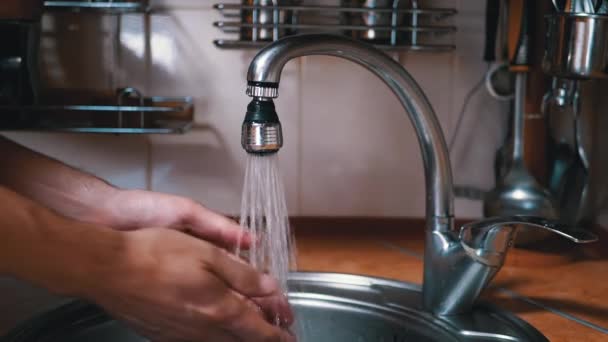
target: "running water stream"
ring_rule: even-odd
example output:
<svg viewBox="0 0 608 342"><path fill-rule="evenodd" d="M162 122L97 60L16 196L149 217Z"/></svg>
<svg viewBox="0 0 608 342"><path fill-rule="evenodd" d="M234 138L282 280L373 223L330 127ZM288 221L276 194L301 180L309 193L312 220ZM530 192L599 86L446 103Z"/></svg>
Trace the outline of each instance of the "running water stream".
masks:
<svg viewBox="0 0 608 342"><path fill-rule="evenodd" d="M295 267L295 254L290 228L283 184L278 164L278 157L276 152L271 154L248 154L240 214L240 226L252 233L255 242L248 251L236 251L246 257L255 268L264 271L278 279L283 292L287 294L287 280L290 267Z"/></svg>

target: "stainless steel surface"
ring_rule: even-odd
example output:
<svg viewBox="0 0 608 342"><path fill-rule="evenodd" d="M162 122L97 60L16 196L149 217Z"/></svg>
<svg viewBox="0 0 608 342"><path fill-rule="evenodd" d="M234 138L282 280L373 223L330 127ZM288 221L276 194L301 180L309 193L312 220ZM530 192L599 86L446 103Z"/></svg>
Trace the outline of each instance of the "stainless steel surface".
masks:
<svg viewBox="0 0 608 342"><path fill-rule="evenodd" d="M558 218L552 198L548 190L541 186L525 167L523 156L524 100L526 85L526 73L516 73L516 89L513 119L513 152L511 164L505 176L497 181L496 187L485 196L483 205L484 216L489 217L498 216L529 215L553 218ZM534 231L523 242L529 242L542 238L543 233L539 235Z"/></svg>
<svg viewBox="0 0 608 342"><path fill-rule="evenodd" d="M385 54L366 44L340 36L317 34L288 37L271 44L259 52L250 64L247 77L249 83L278 85L284 65L290 60L298 57L312 55L329 55L343 58L363 66L382 80L398 98L411 121L419 142L425 170L426 196L426 216L427 220L423 291L423 308L441 316L469 312L479 293L491 278L498 271L500 267L490 267L468 254L453 227L453 190L451 169L447 147L440 125L429 102L424 93L402 65L396 62ZM501 238L501 234L484 234L481 238L483 245L495 244L495 239ZM479 223L482 227L487 221ZM519 159L522 151L518 151Z"/></svg>
<svg viewBox="0 0 608 342"><path fill-rule="evenodd" d="M497 100L504 101L512 100L514 96L514 78L511 72L510 73L508 63L504 62L499 63L493 63L486 73L485 75L484 82L486 88L491 96Z"/></svg>
<svg viewBox="0 0 608 342"><path fill-rule="evenodd" d="M550 170L550 187L556 198L562 221L591 225L593 221L606 206L604 198L606 192L602 175L605 163L600 153L602 136L600 127L603 122L602 104L593 104L605 95L601 92L587 91L584 96L581 89L591 88L595 80L607 78L608 72L608 21L606 1L595 1L593 5L595 14L581 13L589 11L589 4L571 2L570 5L556 2L557 6L566 6L564 10L571 13L559 13L547 17L548 28L546 52L543 61L543 69L551 75L571 79L571 81L560 80L576 85L573 93L576 100L571 107L574 112L574 124L556 104L550 119L551 147L554 151L549 160Z"/></svg>
<svg viewBox="0 0 608 342"><path fill-rule="evenodd" d="M447 52L455 49L455 45L445 44L446 45L433 44L429 44L413 46L396 46L385 44L374 44L374 47L389 52L404 52L408 51L427 52ZM217 39L213 42L218 48L231 49L260 49L268 45L268 43L259 41L255 42L235 40Z"/></svg>
<svg viewBox="0 0 608 342"><path fill-rule="evenodd" d="M596 222L603 224L605 223L604 217L608 209L608 167L608 133L608 116L605 109L608 108L608 96L606 96L606 89L608 89L608 79L597 79L588 81L581 83L581 95L584 100L581 107L580 122L581 128L585 131L582 144L581 145L586 147L589 161L587 187L588 191L584 205L582 205L579 214L579 218L590 224Z"/></svg>
<svg viewBox="0 0 608 342"><path fill-rule="evenodd" d="M555 139L557 143L567 145L572 151L576 151L576 121L580 108L580 98L579 85L577 80L554 78L552 82L552 87L543 100L543 107L542 111L549 121L549 129L551 136Z"/></svg>
<svg viewBox="0 0 608 342"><path fill-rule="evenodd" d="M289 299L295 311L297 321L295 329L301 342L403 341L544 341L548 341L543 335L524 321L489 304L479 302L468 315L438 318L422 309L420 287L417 285L378 278L332 273L291 273L289 283ZM95 307L83 303L75 302L40 316L22 325L0 341L5 342L59 341L66 342L86 341L91 342L131 342L146 341Z"/></svg>
<svg viewBox="0 0 608 342"><path fill-rule="evenodd" d="M127 88L117 89L117 100L119 108L123 106L124 97L128 97L134 95L139 102L139 107L144 107L145 101L143 96L140 91L135 88L131 87L125 87ZM123 128L124 123L123 116L123 112L120 108L117 112L118 120L117 124L118 128ZM145 112L140 110L139 115L139 128L145 128Z"/></svg>
<svg viewBox="0 0 608 342"><path fill-rule="evenodd" d="M547 36L545 53L542 65L544 71L550 75L559 77L584 79L593 78L604 78L608 76L608 16L603 15L558 13L547 17Z"/></svg>
<svg viewBox="0 0 608 342"><path fill-rule="evenodd" d="M117 94L118 105L32 105L26 106L0 105L0 110L5 117L0 123L0 131L54 131L84 133L157 134L184 133L192 126L194 112L192 97L139 97L139 105L121 105L125 95L133 92L134 88L126 88ZM25 116L24 120L17 119Z"/></svg>
<svg viewBox="0 0 608 342"><path fill-rule="evenodd" d="M597 0L596 12L594 13L598 14L602 14L604 15L608 14L608 1L604 0Z"/></svg>
<svg viewBox="0 0 608 342"><path fill-rule="evenodd" d="M449 314L459 313L462 308L471 308L481 292L490 282L498 272L504 263L508 250L514 243L517 231L524 228L530 231L536 230L556 234L577 243L589 243L594 242L598 239L594 234L582 229L574 229L567 225L561 224L556 221L532 216L505 216L501 217L494 217L466 224L460 230L458 239L460 246L452 246L453 250L449 255L458 264L440 279L454 285L445 289L448 293L444 294L446 301L442 304Z"/></svg>
<svg viewBox="0 0 608 342"><path fill-rule="evenodd" d="M41 25L39 19L5 19L0 21L0 35L2 42L2 48L0 48L0 104L9 105L23 105L35 103L39 100L41 82L39 65L40 61L40 48ZM25 5L23 16L27 17L36 10ZM11 7L19 8L23 5L12 5L8 2L9 12ZM15 16L20 13L3 13L4 16L11 15Z"/></svg>
<svg viewBox="0 0 608 342"><path fill-rule="evenodd" d="M473 258L485 265L493 267L502 267L508 250L511 247L517 228L523 225L531 229L535 229L544 230L564 237L576 243L589 243L597 241L597 236L587 230L581 229L572 229L570 226L554 221L532 216L514 216L496 217L470 223L463 225L460 231L460 239L467 253Z"/></svg>
<svg viewBox="0 0 608 342"><path fill-rule="evenodd" d="M600 140L597 135L601 132L594 126L601 121L601 106L588 105L604 95L596 93L583 96L581 89L592 80L605 78L608 74L608 19L605 1L593 2L593 14L589 14L590 3L572 2L568 4L556 3L555 6L567 6L562 10L570 13L559 13L547 17L548 28L546 52L543 61L543 68L548 74L563 78L555 83L552 92L555 99L546 106L549 113L552 155L549 161L550 169L550 187L559 207L560 219L572 223L583 223L589 226L597 216L603 205L600 200L605 192L599 171L603 166L594 143ZM583 83L578 80L588 80ZM563 111L573 112L568 114Z"/></svg>
<svg viewBox="0 0 608 342"><path fill-rule="evenodd" d="M273 27L277 27L281 29L285 28L298 29L312 29L333 30L337 31L341 30L370 31L369 27L365 25L328 24L267 24L261 23L257 24L247 23L229 22L220 21L214 22L214 26L222 29L243 28L243 27L252 28L268 29ZM452 33L457 30L453 27L439 27L417 26L401 26L393 28L392 26L375 26L374 30L379 32L404 31L411 32L411 31L427 33Z"/></svg>
<svg viewBox="0 0 608 342"><path fill-rule="evenodd" d="M608 128L608 118L604 110L608 104L608 98L604 95L608 79L594 79L580 82L578 89L580 99L574 124L569 120L563 124L570 125L568 132L574 141L574 146L564 144L563 133L558 130L550 129L549 159L548 157L550 189L554 195L559 208L560 220L569 223L591 227L608 208L608 180L605 176L608 171L608 156L605 152L608 145L607 135L605 133ZM555 117L550 112L549 121L560 119ZM557 124L552 122L550 128Z"/></svg>
<svg viewBox="0 0 608 342"><path fill-rule="evenodd" d="M147 10L147 0L130 0L126 1L122 0L94 1L79 1L75 0L53 1L48 0L44 2L45 8L49 9L80 10L100 10L105 12L109 11L120 12L138 12Z"/></svg>
<svg viewBox="0 0 608 342"><path fill-rule="evenodd" d="M267 8L285 10L290 10L304 12L309 11L314 12L323 11L342 12L365 13L373 12L382 13L391 13L396 12L402 14L409 14L432 15L440 19L453 15L457 13L456 9L448 8L399 8L395 9L389 8L352 7L321 5L279 5L273 6L251 5L244 5L220 3L213 6L215 10L225 11L247 9L262 9Z"/></svg>
<svg viewBox="0 0 608 342"><path fill-rule="evenodd" d="M280 29L273 23L282 24L291 23L293 19L293 13L291 10L279 9L272 9L273 6L289 5L293 1L277 0L242 0L242 5L253 8L249 9L241 8L241 24L250 24L246 26L241 26L240 35L240 40L263 41L270 41L275 40L289 32L287 29ZM269 25L266 27L261 27L256 25Z"/></svg>
<svg viewBox="0 0 608 342"><path fill-rule="evenodd" d="M393 30L389 31L376 30L374 27L381 26L399 26L403 25L404 19L404 14L395 11L389 12L377 12L372 9L395 9L404 8L406 4L411 5L411 9L418 9L417 1L405 2L407 1L381 0L364 0L366 1L341 0L343 7L356 7L360 4L360 7L370 9L369 11L360 13L358 12L344 12L344 18L345 22L350 25L367 26L367 30L353 30L350 34L352 37L372 42L390 42L396 45L397 37L397 32ZM412 26L416 25L417 14L412 14Z"/></svg>
<svg viewBox="0 0 608 342"><path fill-rule="evenodd" d="M581 224L584 219L582 214L587 206L589 178L588 173L588 165L580 158L587 156L578 152L583 149L579 145L581 139L580 135L583 116L581 115L582 99L578 80L554 78L551 90L545 96L543 103L543 113L548 118L549 128L549 181L548 186L554 198L560 220L572 224ZM592 136L591 132L586 132L590 137Z"/></svg>
<svg viewBox="0 0 608 342"><path fill-rule="evenodd" d="M226 33L241 32L240 40L223 39L215 40L215 45L221 48L259 48L265 45L265 41L274 40L297 33L317 33L321 31L333 33L345 33L361 39L374 42L386 48L402 51L448 51L454 49L454 44L443 39L444 35L457 31L453 25L438 25L437 22L456 13L455 9L443 8L419 8L417 1L384 0L374 1L359 1L343 0L343 6L330 6L290 4L273 1L257 0L259 1L248 1L244 4L217 4L213 6L227 19L214 22L214 25ZM233 21L235 13L252 13L251 20ZM242 35L243 32L258 32L258 35ZM261 34L272 32L272 37L266 34L261 39L256 38ZM281 16L283 12L291 15ZM262 17L263 13L269 14Z"/></svg>
<svg viewBox="0 0 608 342"><path fill-rule="evenodd" d="M278 87L266 87L255 85L247 85L246 92L247 95L252 97L273 98L277 98L278 96Z"/></svg>
<svg viewBox="0 0 608 342"><path fill-rule="evenodd" d="M283 146L283 139L281 125L280 123L255 123L245 122L242 126L241 143L242 147L249 153L271 153L276 152Z"/></svg>
<svg viewBox="0 0 608 342"><path fill-rule="evenodd" d="M597 13L602 5L603 0L552 0L554 7L557 12L576 13Z"/></svg>
<svg viewBox="0 0 608 342"><path fill-rule="evenodd" d="M589 170L591 162L591 156L593 148L592 146L593 136L593 129L591 120L585 120L583 113L580 113L580 108L579 110L580 115L577 115L575 129L576 127L575 136L576 146L576 150L581 161L585 169Z"/></svg>

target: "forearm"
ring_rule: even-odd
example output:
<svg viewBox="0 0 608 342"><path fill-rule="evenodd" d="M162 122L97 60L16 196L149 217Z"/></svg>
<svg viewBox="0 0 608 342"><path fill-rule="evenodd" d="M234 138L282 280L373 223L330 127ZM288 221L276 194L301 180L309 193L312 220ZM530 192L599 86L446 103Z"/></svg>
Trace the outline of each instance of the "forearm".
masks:
<svg viewBox="0 0 608 342"><path fill-rule="evenodd" d="M123 233L90 224L74 221L56 214L40 205L6 188L0 188L0 253L0 274L12 276L41 286L59 294L71 296L86 297L86 290L95 286L94 282L111 272L124 249Z"/></svg>
<svg viewBox="0 0 608 342"><path fill-rule="evenodd" d="M99 209L118 189L96 177L66 165L58 161L28 149L5 138L0 136L0 153L3 157L3 162L5 166L0 168L0 184L66 216L80 220L90 222L103 223Z"/></svg>

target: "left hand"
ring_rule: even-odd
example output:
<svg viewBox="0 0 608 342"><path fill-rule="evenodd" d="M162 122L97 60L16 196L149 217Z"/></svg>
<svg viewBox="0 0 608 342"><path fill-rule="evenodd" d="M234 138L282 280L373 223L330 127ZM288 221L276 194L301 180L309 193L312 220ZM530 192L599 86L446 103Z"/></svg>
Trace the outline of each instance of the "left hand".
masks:
<svg viewBox="0 0 608 342"><path fill-rule="evenodd" d="M174 229L187 233L225 248L234 248L240 242L242 248L248 248L251 242L249 234L243 232L238 223L224 216L206 208L202 205L190 199L174 195L140 190L118 190L99 208L98 217L94 220L98 223L105 224L119 230L134 230L146 227L162 227Z"/></svg>

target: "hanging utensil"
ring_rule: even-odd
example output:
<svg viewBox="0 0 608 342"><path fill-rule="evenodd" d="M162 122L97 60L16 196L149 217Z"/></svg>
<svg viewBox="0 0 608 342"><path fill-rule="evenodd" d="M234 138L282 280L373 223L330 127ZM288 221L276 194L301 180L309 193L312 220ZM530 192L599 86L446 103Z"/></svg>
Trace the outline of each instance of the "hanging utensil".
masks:
<svg viewBox="0 0 608 342"><path fill-rule="evenodd" d="M587 204L588 174L587 170L579 152L581 141L579 127L582 123L581 107L581 99L578 80L554 78L551 90L547 93L543 105L543 112L549 120L549 130L551 145L549 188L555 199L555 203L559 208L559 220L573 224L578 224L582 213Z"/></svg>
<svg viewBox="0 0 608 342"><path fill-rule="evenodd" d="M509 71L508 63L502 59L497 61L496 45L499 22L502 2L494 0L488 0L486 7L486 26L484 56L484 60L490 64L485 76L485 85L489 94L496 99L501 100L512 100L514 92L514 77Z"/></svg>
<svg viewBox="0 0 608 342"><path fill-rule="evenodd" d="M524 139L523 135L524 123L524 105L526 90L527 73L529 72L532 61L531 51L533 38L533 22L535 7L534 1L528 0L511 0L509 11L509 49L511 60L511 71L516 73L515 94L513 120L513 141L512 162L504 178L498 180L495 189L488 193L484 201L484 216L531 215L552 218L556 217L556 213L550 193L536 181L526 168L523 157L524 151ZM532 231L520 231L517 241L521 244L543 239L545 235L536 235Z"/></svg>
<svg viewBox="0 0 608 342"><path fill-rule="evenodd" d="M564 144L575 154L577 147L576 126L577 116L580 111L580 105L579 84L577 80L554 78L552 82L552 86L545 96L542 110L545 116L549 118L549 132L557 144Z"/></svg>

